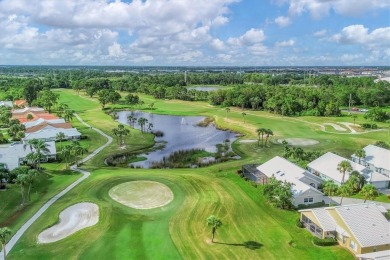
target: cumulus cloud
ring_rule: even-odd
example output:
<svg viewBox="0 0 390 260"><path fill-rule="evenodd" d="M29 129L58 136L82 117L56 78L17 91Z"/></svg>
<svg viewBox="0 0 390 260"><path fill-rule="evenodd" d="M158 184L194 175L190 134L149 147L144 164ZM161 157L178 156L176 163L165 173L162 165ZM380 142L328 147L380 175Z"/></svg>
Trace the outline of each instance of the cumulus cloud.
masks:
<svg viewBox="0 0 390 260"><path fill-rule="evenodd" d="M351 26L344 27L340 33L333 35L330 39L338 43L345 44L359 44L369 46L383 46L390 47L390 27L378 28L369 33L369 29L362 25L349 25Z"/></svg>
<svg viewBox="0 0 390 260"><path fill-rule="evenodd" d="M327 34L327 30L325 29L321 30L320 30L313 33L314 36L317 37L323 37Z"/></svg>
<svg viewBox="0 0 390 260"><path fill-rule="evenodd" d="M289 17L281 16L280 16L276 18L275 21L276 24L281 27L285 27L289 25L290 23L291 25L291 21Z"/></svg>
<svg viewBox="0 0 390 260"><path fill-rule="evenodd" d="M276 47L291 47L295 45L295 41L291 39L290 40L277 42L275 44Z"/></svg>

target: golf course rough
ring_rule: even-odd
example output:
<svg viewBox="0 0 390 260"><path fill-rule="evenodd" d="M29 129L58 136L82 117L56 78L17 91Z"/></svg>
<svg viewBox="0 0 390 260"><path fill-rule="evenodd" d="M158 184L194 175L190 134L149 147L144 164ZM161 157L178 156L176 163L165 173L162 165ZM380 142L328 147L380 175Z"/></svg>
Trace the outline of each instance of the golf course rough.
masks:
<svg viewBox="0 0 390 260"><path fill-rule="evenodd" d="M173 193L169 187L164 184L158 182L152 181L133 181L129 182L126 182L115 186L109 190L109 196L114 200L126 206L137 209L151 209L161 207L166 205L170 203L173 199Z"/></svg>
<svg viewBox="0 0 390 260"><path fill-rule="evenodd" d="M71 206L62 211L59 216L60 222L40 233L38 237L38 243L50 243L58 241L65 238L78 231L87 227L93 226L98 223L99 217L99 209L97 205L93 203L79 203Z"/></svg>

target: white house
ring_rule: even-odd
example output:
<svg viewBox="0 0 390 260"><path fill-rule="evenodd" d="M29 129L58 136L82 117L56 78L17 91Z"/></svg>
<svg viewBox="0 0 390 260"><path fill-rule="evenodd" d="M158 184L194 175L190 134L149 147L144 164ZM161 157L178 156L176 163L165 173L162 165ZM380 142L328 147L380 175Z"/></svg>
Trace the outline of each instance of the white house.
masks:
<svg viewBox="0 0 390 260"><path fill-rule="evenodd" d="M49 127L39 131L30 133L26 133L25 138L24 136L23 141L28 141L33 139L37 139L46 141L46 142L50 141L54 141L57 139L56 137L58 133L62 132L65 136L65 140L80 139L81 135L81 134L76 128L72 128L68 129L62 128Z"/></svg>
<svg viewBox="0 0 390 260"><path fill-rule="evenodd" d="M53 119L49 120L41 118L36 119L38 120L30 121L29 121L22 124L25 125L26 129L34 127L39 125L43 123L53 124L57 124L66 123L64 119Z"/></svg>
<svg viewBox="0 0 390 260"><path fill-rule="evenodd" d="M362 165L368 168L373 171L377 172L384 175L388 177L390 176L390 150L373 145L369 145L363 148L364 152L365 150L366 155L364 158L360 158L360 162L358 157L354 154L351 156L353 161Z"/></svg>
<svg viewBox="0 0 390 260"><path fill-rule="evenodd" d="M13 105L12 101L0 101L0 106L9 107L7 108L12 108L13 106Z"/></svg>
<svg viewBox="0 0 390 260"><path fill-rule="evenodd" d="M257 167L257 170L269 178L274 176L277 180L284 181L288 182L293 184L292 190L294 199L293 203L296 207L300 204L311 204L320 202L329 203L329 198L323 194L323 193L316 189L321 182L321 179L315 177L308 173L302 168L281 157L277 156Z"/></svg>
<svg viewBox="0 0 390 260"><path fill-rule="evenodd" d="M27 145L20 143L12 143L14 144L0 145L0 164L4 164L5 168L11 171L15 168L19 167L21 163L25 162L25 159L28 154L32 152L31 147ZM56 159L56 151L55 142L47 142L48 146L46 147L49 149L49 153L45 154L44 160L52 159Z"/></svg>
<svg viewBox="0 0 390 260"><path fill-rule="evenodd" d="M344 161L348 161L352 167L352 171L356 171L360 174L364 176L367 182L372 184L378 188L386 188L389 182L389 178L383 175L371 170L364 166L330 152L329 152L313 161L308 164L308 168L311 173L319 177L324 180L333 180L336 184L341 185L342 179L342 173L337 169L340 162ZM349 173L345 173L344 183L349 179Z"/></svg>

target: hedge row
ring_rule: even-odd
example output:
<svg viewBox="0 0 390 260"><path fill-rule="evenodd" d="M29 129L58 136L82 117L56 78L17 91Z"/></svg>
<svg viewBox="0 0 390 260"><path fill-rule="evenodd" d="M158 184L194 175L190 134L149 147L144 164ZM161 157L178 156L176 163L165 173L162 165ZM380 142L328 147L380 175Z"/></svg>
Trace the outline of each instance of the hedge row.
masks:
<svg viewBox="0 0 390 260"><path fill-rule="evenodd" d="M329 238L321 239L315 236L313 236L313 240L312 240L315 245L322 246L331 246L336 245L338 244L337 240L333 238Z"/></svg>

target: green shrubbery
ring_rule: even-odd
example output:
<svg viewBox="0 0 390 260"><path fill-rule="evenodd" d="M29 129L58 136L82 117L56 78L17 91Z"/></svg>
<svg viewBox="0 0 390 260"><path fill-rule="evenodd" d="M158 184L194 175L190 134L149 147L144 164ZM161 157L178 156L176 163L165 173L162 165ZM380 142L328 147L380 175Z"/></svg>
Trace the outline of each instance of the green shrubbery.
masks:
<svg viewBox="0 0 390 260"><path fill-rule="evenodd" d="M338 244L337 240L333 238L329 238L321 239L315 236L314 236L312 240L315 245L322 246L331 246L336 245Z"/></svg>

